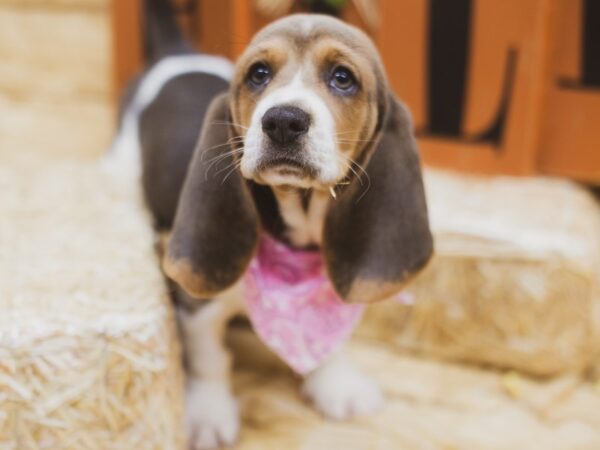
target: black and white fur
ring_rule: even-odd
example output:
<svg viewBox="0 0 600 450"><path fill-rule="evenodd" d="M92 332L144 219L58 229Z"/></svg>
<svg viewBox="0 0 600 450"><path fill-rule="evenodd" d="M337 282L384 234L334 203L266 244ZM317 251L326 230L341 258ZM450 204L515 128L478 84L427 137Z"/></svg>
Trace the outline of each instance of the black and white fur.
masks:
<svg viewBox="0 0 600 450"><path fill-rule="evenodd" d="M151 65L133 85L123 105L119 129L110 157L113 162L141 175L148 205L154 216L158 230L172 230L178 203L187 201L180 199L199 134L206 117L214 116L209 109L212 100L228 89L233 66L225 59L192 52L174 22L167 0L147 0L149 45ZM186 409L190 448L195 450L233 445L239 432L239 410L231 388L231 357L223 342L226 327L231 318L244 312L240 283L235 283L211 299L196 299L179 287L175 288L179 322L184 345L187 374ZM283 181L273 174L273 188L252 184L252 196L259 210L263 226L292 245L302 247L321 245L325 217L330 199L328 192L281 189L277 187ZM319 411L328 417L339 420L374 412L383 405L383 397L377 385L356 368L340 353L304 378L303 391ZM221 133L226 133L227 122L210 124L212 129L222 128ZM297 94L297 88L282 89L279 95ZM194 201L205 202L220 194L218 189L207 199L199 197ZM272 96L262 109L278 101ZM200 219L206 221L218 221L216 216ZM324 108L317 100L313 107ZM178 221L186 213L179 210ZM207 136L199 140L212 142ZM265 111L256 110L257 117ZM332 171L339 170L330 163ZM258 135L247 139L260 139Z"/></svg>

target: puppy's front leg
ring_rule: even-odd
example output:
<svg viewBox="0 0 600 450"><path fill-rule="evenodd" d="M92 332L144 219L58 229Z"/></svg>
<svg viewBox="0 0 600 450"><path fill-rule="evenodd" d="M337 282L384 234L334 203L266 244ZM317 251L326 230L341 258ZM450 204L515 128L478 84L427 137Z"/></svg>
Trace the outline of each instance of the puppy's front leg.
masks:
<svg viewBox="0 0 600 450"><path fill-rule="evenodd" d="M199 300L194 300L181 291L177 293L181 304L197 304L196 309L180 306L178 310L179 321L183 342L187 368L186 401L186 410L189 445L190 450L201 450L218 448L231 445L236 441L239 430L239 416L237 404L231 390L231 356L223 343L226 326L230 319L241 311L241 301L233 295L226 295L222 298L206 301L198 305Z"/></svg>
<svg viewBox="0 0 600 450"><path fill-rule="evenodd" d="M327 417L338 420L342 420L357 416L367 415L375 412L383 407L384 401L380 388L375 382L360 371L340 352L305 377L303 388L303 392L313 403L316 409Z"/></svg>

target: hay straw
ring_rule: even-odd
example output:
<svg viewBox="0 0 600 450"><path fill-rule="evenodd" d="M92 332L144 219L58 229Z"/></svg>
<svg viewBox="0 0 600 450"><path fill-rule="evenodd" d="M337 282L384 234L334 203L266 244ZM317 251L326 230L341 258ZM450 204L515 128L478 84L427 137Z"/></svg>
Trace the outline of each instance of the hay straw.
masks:
<svg viewBox="0 0 600 450"><path fill-rule="evenodd" d="M516 397L507 392L503 373L418 358L397 352L383 341L354 337L349 346L350 357L366 372L376 379L383 388L387 401L383 411L370 417L344 422L324 421L298 393L300 382L268 353L248 329L238 328L231 333L230 342L234 348L237 364L234 381L236 394L240 396L243 424L241 439L235 450L308 450L333 449L356 450L441 449L464 450L506 450L539 448L546 450L597 450L600 446L600 395L594 392L592 385L574 377L559 378L548 382L537 381L514 373L510 376L519 384L519 393Z"/></svg>
<svg viewBox="0 0 600 450"><path fill-rule="evenodd" d="M594 383L583 383L578 376L566 376L547 382L531 380L518 371L502 373L419 359L398 353L402 349L545 374L576 370L594 363L598 307L597 284L597 208L580 190L567 183L537 180L512 193L513 184L457 181L440 174L428 174L428 187L439 256L402 302L372 306L349 350L354 359L383 385L389 403L382 414L348 423L326 422L298 397L299 381L243 329L234 330L231 340L236 350L235 391L241 398L243 427L238 450L342 448L348 449L451 448L456 450L529 448L531 442L548 450L591 450L600 448L600 396ZM15 158L10 167L0 167L0 328L0 449L182 449L181 366L170 308L152 244L154 238L136 188L127 177L106 172L94 163L41 163ZM492 205L505 204L507 197L513 204L486 224L456 221L490 216ZM563 207L544 228L539 226L541 218L548 215L548 195ZM466 213L448 223L444 217L457 210ZM527 198L528 211L515 207ZM457 234L458 224L470 232ZM510 230L521 233L513 240ZM467 192L479 193L475 201Z"/></svg>
<svg viewBox="0 0 600 450"><path fill-rule="evenodd" d="M153 248L153 236L149 220L134 186L129 180L107 173L96 163L62 163L32 164L28 163L0 167L0 351L0 449L182 449L182 383L179 353L169 301Z"/></svg>
<svg viewBox="0 0 600 450"><path fill-rule="evenodd" d="M410 289L414 304L384 304L372 306L367 313L372 318L359 332L364 336L390 340L400 348L456 360L516 369L536 375L553 375L569 371L580 371L598 360L600 298L598 294L600 259L600 215L598 206L587 192L570 182L547 179L475 178L430 171L426 178L432 226L434 230L437 254L432 264Z"/></svg>

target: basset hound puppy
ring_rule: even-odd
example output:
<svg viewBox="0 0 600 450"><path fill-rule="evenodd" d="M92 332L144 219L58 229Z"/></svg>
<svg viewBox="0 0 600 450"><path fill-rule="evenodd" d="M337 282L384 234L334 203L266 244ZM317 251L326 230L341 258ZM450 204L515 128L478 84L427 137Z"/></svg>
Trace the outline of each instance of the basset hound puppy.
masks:
<svg viewBox="0 0 600 450"><path fill-rule="evenodd" d="M396 296L427 263L433 250L419 160L409 113L390 91L379 55L370 39L358 29L326 15L291 15L267 26L255 36L230 72L225 61L183 52L162 58L141 78L123 115L121 136L128 117L136 123L133 140L140 155L144 193L159 228L169 233L163 260L164 273L174 282L187 368L187 410L191 449L203 449L231 445L237 437L239 425L238 411L230 384L231 359L222 340L227 322L236 314L248 313L259 336L297 372L304 376L303 392L324 415L339 420L376 411L383 402L378 386L344 359L337 346L349 335L365 304ZM298 323L299 332L285 324Z"/></svg>

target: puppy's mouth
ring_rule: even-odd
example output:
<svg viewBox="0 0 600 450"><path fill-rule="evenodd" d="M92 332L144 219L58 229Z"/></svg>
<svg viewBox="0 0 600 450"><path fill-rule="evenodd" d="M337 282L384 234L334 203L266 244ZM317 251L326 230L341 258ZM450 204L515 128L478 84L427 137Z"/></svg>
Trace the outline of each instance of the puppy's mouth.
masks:
<svg viewBox="0 0 600 450"><path fill-rule="evenodd" d="M271 156L269 157L265 157L258 163L258 171L262 172L266 170L274 171L283 174L299 175L305 177L316 177L316 169L299 158L284 156L277 156L275 157Z"/></svg>
<svg viewBox="0 0 600 450"><path fill-rule="evenodd" d="M288 156L264 156L257 165L256 175L255 177L257 181L266 184L285 184L295 186L305 187L312 184L317 180L318 170L308 163L296 157Z"/></svg>

